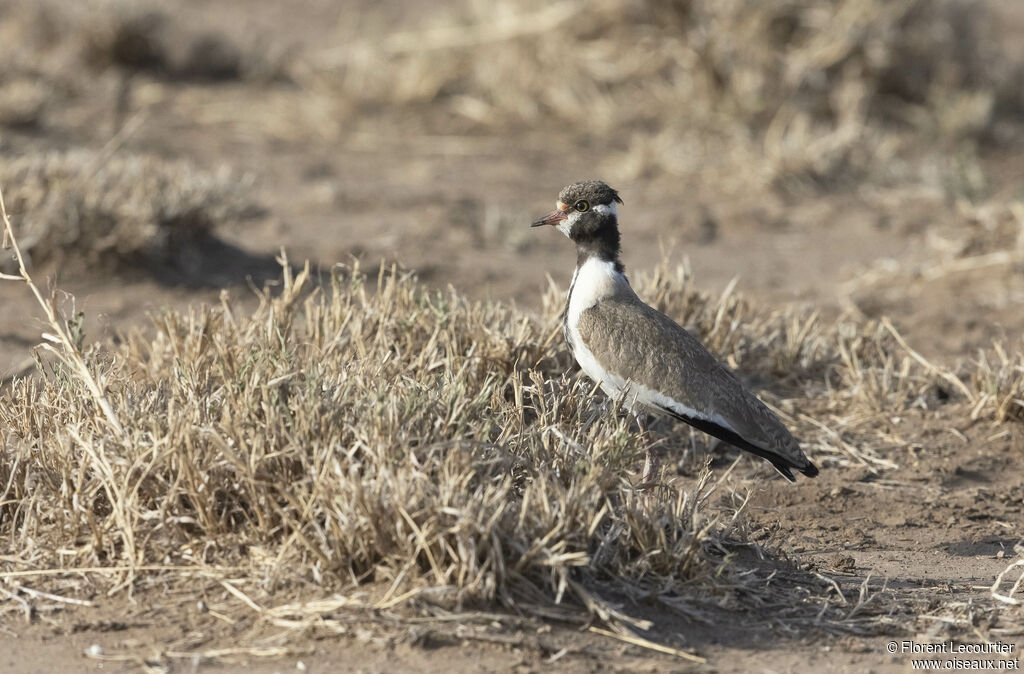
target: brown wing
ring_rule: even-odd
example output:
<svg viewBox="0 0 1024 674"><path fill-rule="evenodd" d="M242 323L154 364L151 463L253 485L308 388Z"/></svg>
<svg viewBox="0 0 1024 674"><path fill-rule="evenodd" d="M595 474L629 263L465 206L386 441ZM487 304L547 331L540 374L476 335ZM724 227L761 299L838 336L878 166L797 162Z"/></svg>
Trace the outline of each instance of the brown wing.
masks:
<svg viewBox="0 0 1024 674"><path fill-rule="evenodd" d="M667 316L633 298L608 298L582 312L577 328L581 338L599 361L612 373L666 397L668 401L651 396L641 402L670 414L722 440L767 459L788 479L793 479L789 469L794 468L809 476L817 475L817 469L804 455L796 441L777 417L705 349L697 339Z"/></svg>

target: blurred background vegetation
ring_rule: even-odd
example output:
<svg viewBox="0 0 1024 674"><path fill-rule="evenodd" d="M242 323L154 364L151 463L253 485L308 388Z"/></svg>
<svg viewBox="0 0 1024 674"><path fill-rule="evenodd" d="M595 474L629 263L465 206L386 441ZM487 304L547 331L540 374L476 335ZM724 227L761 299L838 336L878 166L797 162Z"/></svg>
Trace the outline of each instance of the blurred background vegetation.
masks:
<svg viewBox="0 0 1024 674"><path fill-rule="evenodd" d="M1024 11L1014 0L672 0L380 2L307 2L297 9L266 2L0 0L0 176L12 212L26 228L31 260L81 272L117 270L128 285L159 280L144 293L160 297L168 283L200 289L267 277L278 248L325 266L357 257L367 264L397 259L437 285L452 283L473 295L514 298L536 307L549 272L561 283L572 256L559 244L524 227L566 183L584 177L602 177L624 193L627 265L650 267L667 248L713 290L742 273L741 288L774 301L807 301L873 316L899 313L912 334L920 311L924 348L960 353L964 340L932 337L934 324L967 312L952 328L976 346L1021 327L1009 314L1024 302L1021 132L1024 113Z"/></svg>

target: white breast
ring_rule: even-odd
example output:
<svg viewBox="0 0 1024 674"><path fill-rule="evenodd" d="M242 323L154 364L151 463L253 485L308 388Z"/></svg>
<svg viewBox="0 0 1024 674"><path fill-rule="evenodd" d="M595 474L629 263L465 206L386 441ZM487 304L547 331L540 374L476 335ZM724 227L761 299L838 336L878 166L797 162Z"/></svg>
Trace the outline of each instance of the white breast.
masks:
<svg viewBox="0 0 1024 674"><path fill-rule="evenodd" d="M566 333L572 347L574 356L584 373L593 380L600 383L605 393L614 398L618 395L625 383L625 379L617 374L609 372L598 362L594 355L580 337L578 325L582 312L593 306L598 302L619 293L632 291L625 276L615 268L615 263L592 257L577 268L573 277L568 303L566 321Z"/></svg>

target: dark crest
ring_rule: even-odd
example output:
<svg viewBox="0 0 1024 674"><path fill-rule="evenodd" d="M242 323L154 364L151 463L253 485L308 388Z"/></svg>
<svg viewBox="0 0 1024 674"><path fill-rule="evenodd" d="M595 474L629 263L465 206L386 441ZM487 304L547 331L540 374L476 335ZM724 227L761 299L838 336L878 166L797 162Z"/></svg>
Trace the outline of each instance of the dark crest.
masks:
<svg viewBox="0 0 1024 674"><path fill-rule="evenodd" d="M579 200L583 199L594 205L602 204L607 205L613 202L622 203L617 191L602 181L596 180L589 180L575 183L564 188L559 195L559 202L572 205Z"/></svg>

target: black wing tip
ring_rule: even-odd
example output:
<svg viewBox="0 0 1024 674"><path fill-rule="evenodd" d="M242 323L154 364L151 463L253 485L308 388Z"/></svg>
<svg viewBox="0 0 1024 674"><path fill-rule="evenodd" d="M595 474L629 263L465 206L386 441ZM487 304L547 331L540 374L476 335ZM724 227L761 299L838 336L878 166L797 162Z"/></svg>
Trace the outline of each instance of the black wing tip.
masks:
<svg viewBox="0 0 1024 674"><path fill-rule="evenodd" d="M773 467L788 481L791 483L795 483L796 479L790 470L789 466L785 465L781 465L777 463L772 462Z"/></svg>
<svg viewBox="0 0 1024 674"><path fill-rule="evenodd" d="M796 482L797 478L793 476L793 469L798 470L807 477L818 477L818 467L809 461L803 466L797 466L776 455L771 457L761 455L763 459L771 463L772 467L781 475L792 482Z"/></svg>
<svg viewBox="0 0 1024 674"><path fill-rule="evenodd" d="M776 470L791 483L795 483L796 479L793 474L791 469L796 469L805 476L809 478L814 478L819 474L819 470L814 464L809 461L802 467L796 466L782 458L777 456L770 457L762 455L762 457L769 461Z"/></svg>
<svg viewBox="0 0 1024 674"><path fill-rule="evenodd" d="M766 460L785 478L794 484L796 480L791 469L796 469L807 477L812 478L816 477L820 470L811 462L803 457L804 465L798 465L791 459L786 458L774 451L765 449L751 443L733 431L708 420L688 417L666 407L658 406L666 413L700 430L724 441L742 450L749 452Z"/></svg>

